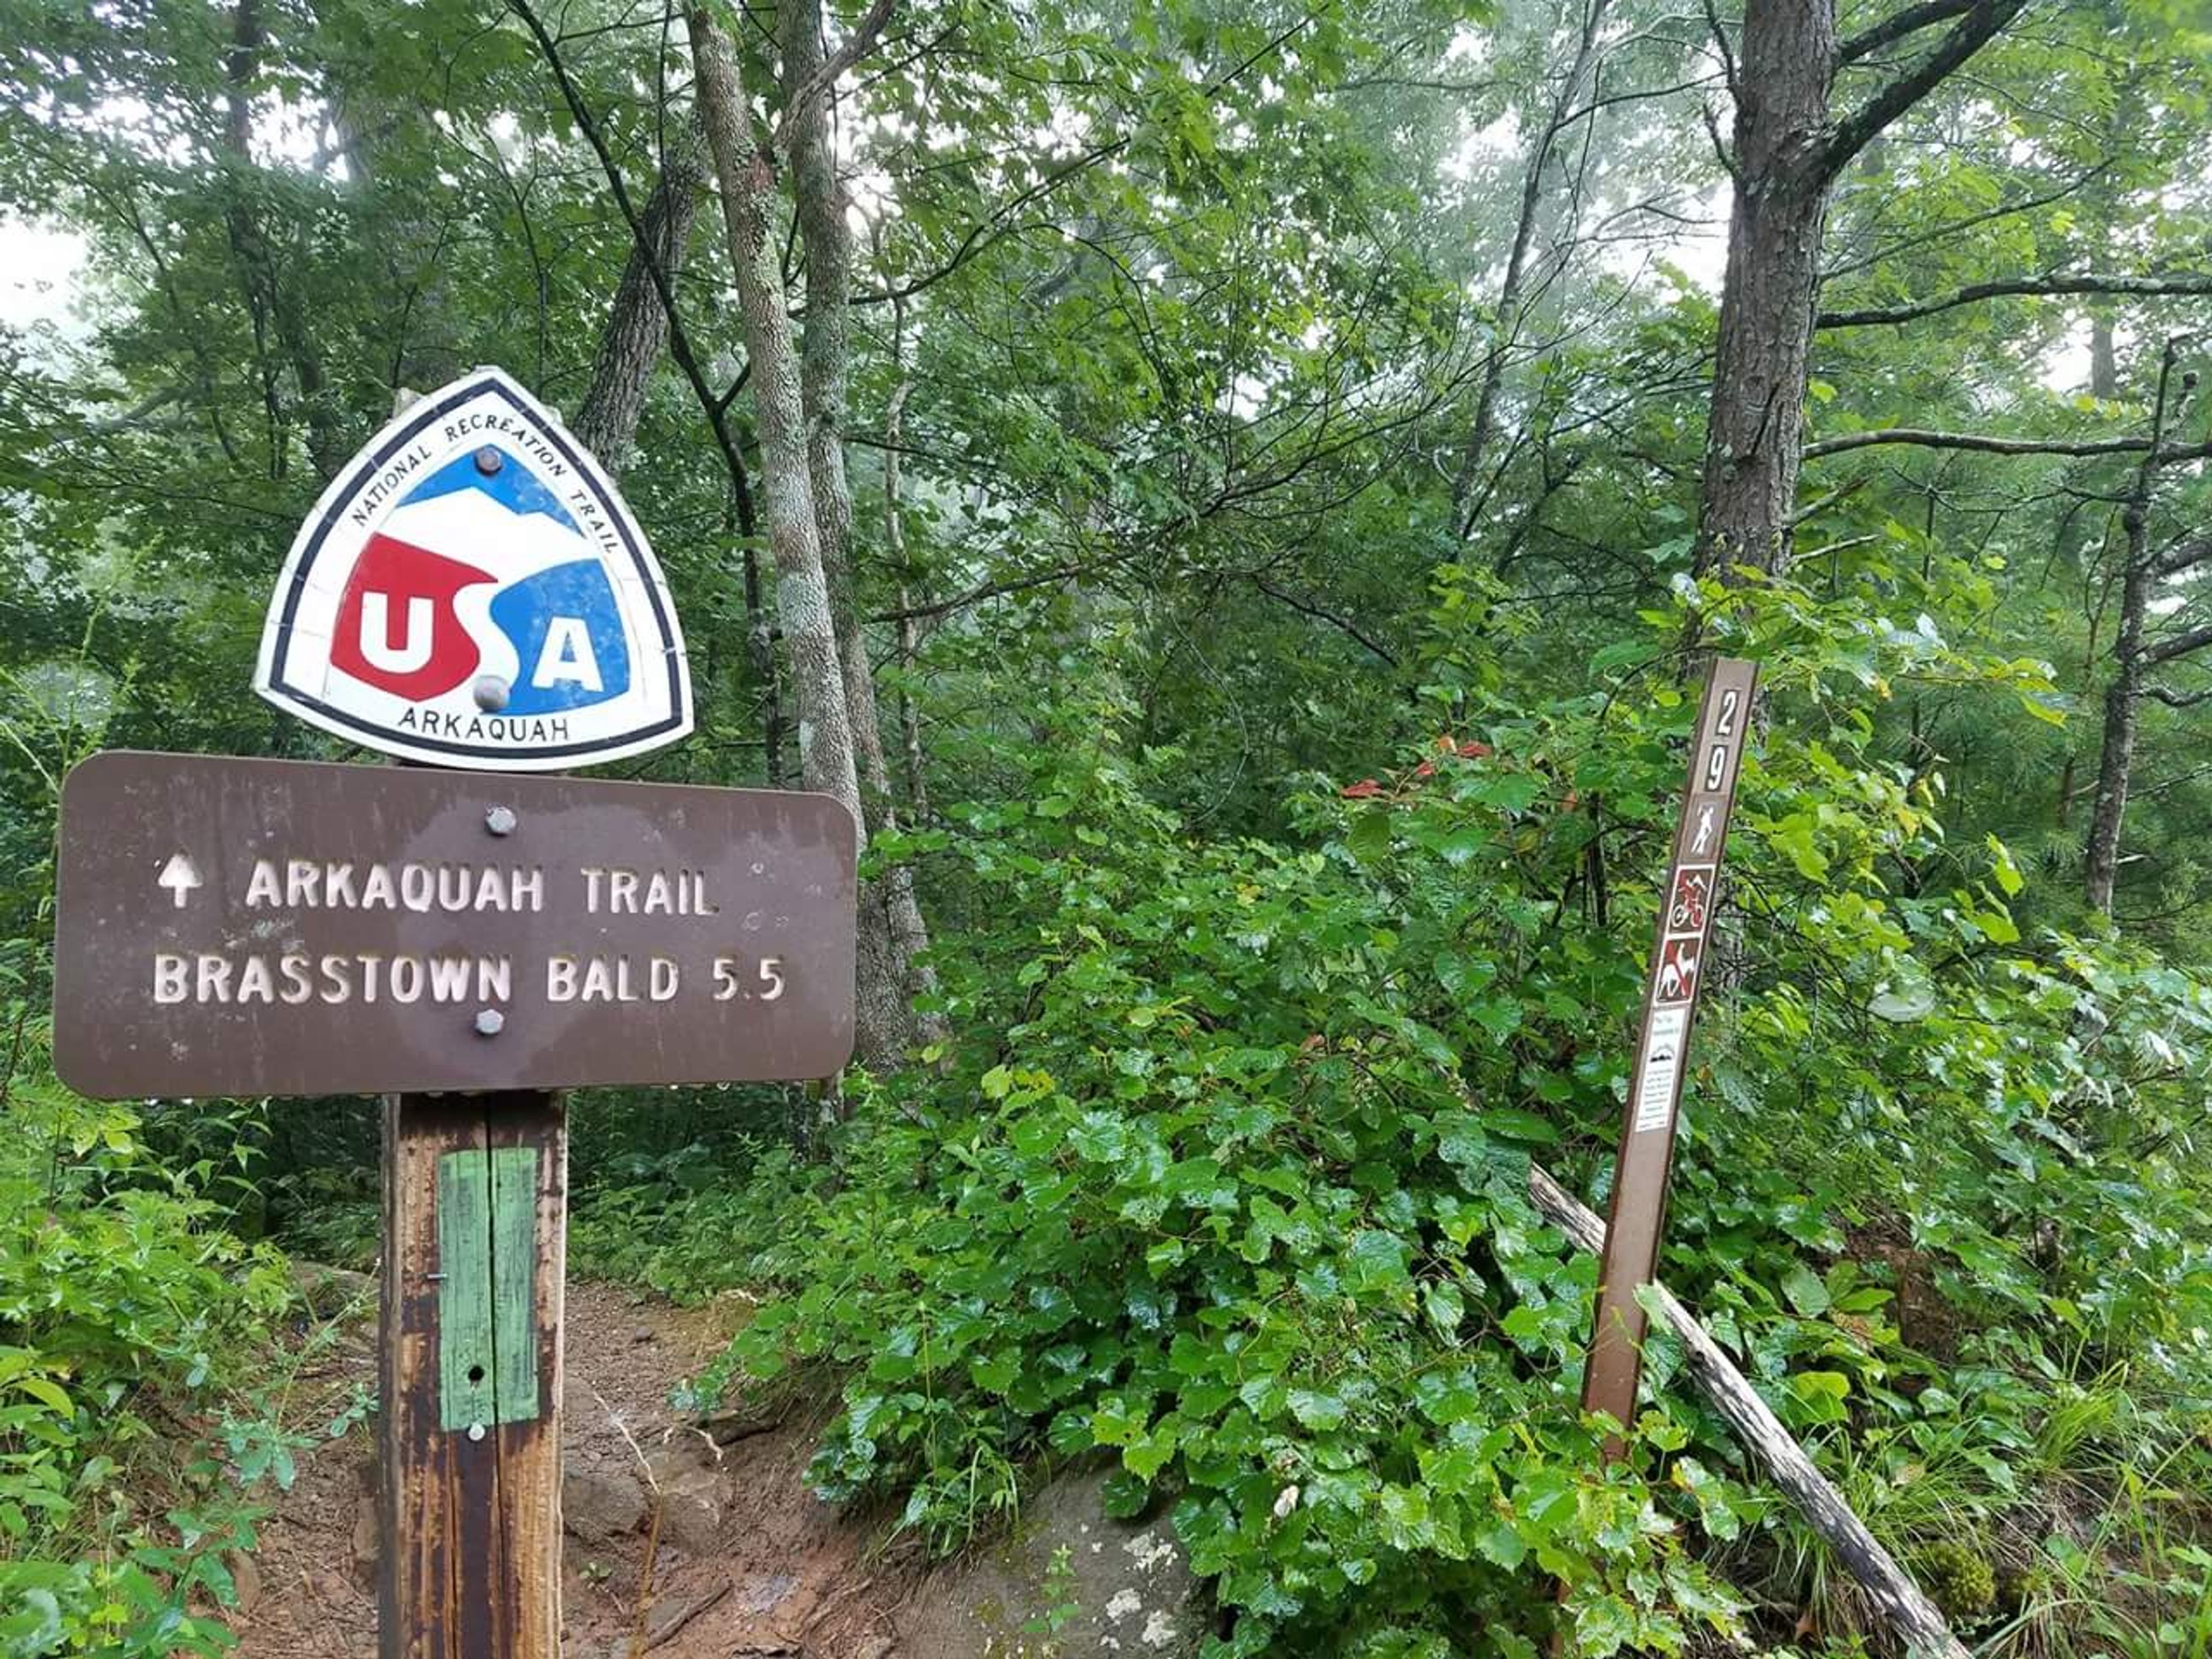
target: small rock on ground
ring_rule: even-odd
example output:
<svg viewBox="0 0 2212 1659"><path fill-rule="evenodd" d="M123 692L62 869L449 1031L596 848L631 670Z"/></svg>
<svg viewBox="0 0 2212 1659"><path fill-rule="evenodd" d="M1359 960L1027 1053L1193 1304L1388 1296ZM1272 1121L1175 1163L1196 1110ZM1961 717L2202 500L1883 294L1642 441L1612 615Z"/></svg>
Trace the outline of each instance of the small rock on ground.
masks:
<svg viewBox="0 0 2212 1659"><path fill-rule="evenodd" d="M726 1506L726 1488L717 1449L702 1436L684 1433L647 1452L647 1460L660 1510L659 1537L663 1543L696 1556L707 1554L719 1547Z"/></svg>
<svg viewBox="0 0 2212 1659"><path fill-rule="evenodd" d="M624 1470L589 1468L571 1453L565 1462L562 1489L562 1522L568 1533L588 1544L602 1544L638 1530L648 1514L647 1493L641 1480Z"/></svg>

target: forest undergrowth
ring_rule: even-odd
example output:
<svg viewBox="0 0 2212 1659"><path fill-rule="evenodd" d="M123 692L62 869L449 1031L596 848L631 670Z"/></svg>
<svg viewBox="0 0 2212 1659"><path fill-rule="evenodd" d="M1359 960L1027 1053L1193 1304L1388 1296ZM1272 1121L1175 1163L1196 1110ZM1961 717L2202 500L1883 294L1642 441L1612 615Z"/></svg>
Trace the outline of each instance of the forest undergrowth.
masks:
<svg viewBox="0 0 2212 1659"><path fill-rule="evenodd" d="M1636 1423L1586 1421L1576 1404L1596 1271L1529 1202L1535 1165L1602 1210L1703 662L1753 659L1764 687L1688 1079L1662 1274L1975 1652L1999 1659L2212 1659L2212 15L2197 0L785 0L767 6L584 0L0 0L0 1657L221 1651L258 1521L308 1445L359 1428L374 1401L307 1413L286 1379L324 1335L295 1301L285 1255L366 1267L378 1249L376 1112L363 1101L82 1100L51 1066L58 794L69 766L100 748L354 763L374 758L257 700L258 646L288 547L398 404L496 364L598 458L652 545L685 643L693 729L607 778L834 795L860 830L855 1066L834 1083L580 1091L571 1098L574 1264L685 1300L741 1291L757 1315L683 1398L834 1403L810 1481L938 1554L989 1546L1058 1472L1109 1470L1112 1504L1171 1528L1213 1599L1210 1659L1437 1659L1478 1653L1891 1655L1893 1636L1654 1335Z"/></svg>

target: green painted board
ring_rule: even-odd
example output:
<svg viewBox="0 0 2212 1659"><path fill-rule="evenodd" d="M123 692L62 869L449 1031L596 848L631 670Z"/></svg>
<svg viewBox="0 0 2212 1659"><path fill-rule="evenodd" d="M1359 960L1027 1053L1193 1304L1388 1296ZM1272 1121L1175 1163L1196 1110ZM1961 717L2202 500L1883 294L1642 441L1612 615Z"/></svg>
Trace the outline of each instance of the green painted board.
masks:
<svg viewBox="0 0 2212 1659"><path fill-rule="evenodd" d="M538 1150L512 1146L445 1154L440 1160L438 1213L440 1267L439 1388L441 1425L449 1431L535 1419L540 1413L534 1286Z"/></svg>

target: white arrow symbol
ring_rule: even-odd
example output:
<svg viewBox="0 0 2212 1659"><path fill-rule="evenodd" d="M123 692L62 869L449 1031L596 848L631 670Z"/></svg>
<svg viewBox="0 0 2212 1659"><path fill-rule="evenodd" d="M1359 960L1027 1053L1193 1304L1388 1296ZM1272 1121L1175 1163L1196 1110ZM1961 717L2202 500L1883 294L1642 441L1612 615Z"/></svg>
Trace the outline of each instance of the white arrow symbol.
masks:
<svg viewBox="0 0 2212 1659"><path fill-rule="evenodd" d="M181 850L172 855L157 877L157 884L171 890L175 907L183 908L191 891L204 884L192 861Z"/></svg>

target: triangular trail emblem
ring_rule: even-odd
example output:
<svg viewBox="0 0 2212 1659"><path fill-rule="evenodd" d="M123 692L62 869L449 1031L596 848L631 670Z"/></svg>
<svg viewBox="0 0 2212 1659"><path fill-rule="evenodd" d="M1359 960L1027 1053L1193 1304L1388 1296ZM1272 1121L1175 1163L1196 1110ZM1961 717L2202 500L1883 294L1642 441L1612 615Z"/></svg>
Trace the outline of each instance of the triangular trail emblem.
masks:
<svg viewBox="0 0 2212 1659"><path fill-rule="evenodd" d="M657 560L613 483L555 416L498 368L483 368L410 405L380 430L325 490L295 538L267 613L254 684L259 695L319 728L389 754L438 765L506 770L557 769L640 754L678 740L693 728L690 689L680 625Z"/></svg>

